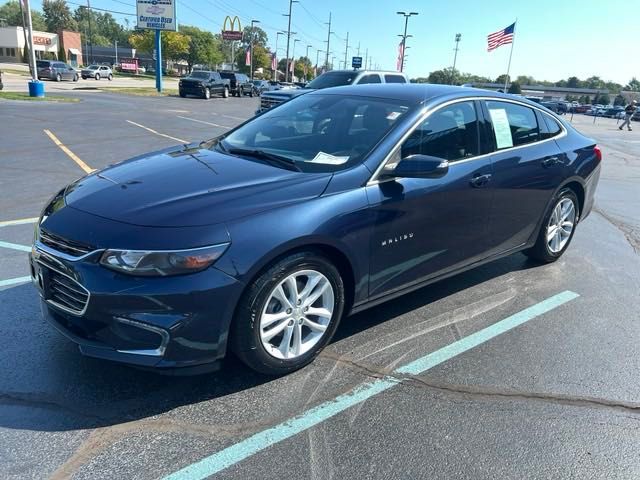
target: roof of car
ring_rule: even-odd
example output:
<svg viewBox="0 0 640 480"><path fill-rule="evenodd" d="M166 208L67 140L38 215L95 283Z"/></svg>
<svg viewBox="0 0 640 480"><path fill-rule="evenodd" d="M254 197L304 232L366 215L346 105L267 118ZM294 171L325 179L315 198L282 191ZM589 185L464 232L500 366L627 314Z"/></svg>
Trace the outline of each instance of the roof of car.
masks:
<svg viewBox="0 0 640 480"><path fill-rule="evenodd" d="M362 96L389 98L411 102L422 103L428 100L438 97L447 96L464 98L465 97L491 97L515 100L528 104L539 105L527 100L523 97L470 87L464 87L434 84L404 84L393 83L389 84L368 84L362 85L334 87L315 91L310 94L344 94Z"/></svg>

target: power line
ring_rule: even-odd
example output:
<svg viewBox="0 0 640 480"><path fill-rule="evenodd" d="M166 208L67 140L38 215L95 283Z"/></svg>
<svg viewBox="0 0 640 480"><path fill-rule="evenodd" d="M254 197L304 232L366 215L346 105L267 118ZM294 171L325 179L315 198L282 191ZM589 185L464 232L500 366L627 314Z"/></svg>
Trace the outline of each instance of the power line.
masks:
<svg viewBox="0 0 640 480"><path fill-rule="evenodd" d="M87 5L69 1L66 2L68 3L77 6L90 9L91 10L93 10L105 12L122 15L129 16L138 16L135 14L107 9L105 9L94 7L87 7Z"/></svg>

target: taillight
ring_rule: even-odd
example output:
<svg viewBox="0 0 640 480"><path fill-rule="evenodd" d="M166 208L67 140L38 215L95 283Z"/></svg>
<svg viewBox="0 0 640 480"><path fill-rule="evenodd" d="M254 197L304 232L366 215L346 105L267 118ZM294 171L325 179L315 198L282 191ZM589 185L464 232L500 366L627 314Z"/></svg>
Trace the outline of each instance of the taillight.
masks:
<svg viewBox="0 0 640 480"><path fill-rule="evenodd" d="M598 162L601 162L602 158L602 153L599 147L595 145L593 150Z"/></svg>

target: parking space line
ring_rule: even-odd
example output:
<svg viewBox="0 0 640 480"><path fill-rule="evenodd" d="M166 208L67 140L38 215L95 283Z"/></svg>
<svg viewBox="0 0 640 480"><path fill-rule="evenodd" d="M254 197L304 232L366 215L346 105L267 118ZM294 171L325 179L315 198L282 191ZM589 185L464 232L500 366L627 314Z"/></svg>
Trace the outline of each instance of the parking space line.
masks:
<svg viewBox="0 0 640 480"><path fill-rule="evenodd" d="M245 121L248 119L246 118L238 117L230 115L217 113L216 112L212 112L212 115L218 116L222 116L228 118L236 120Z"/></svg>
<svg viewBox="0 0 640 480"><path fill-rule="evenodd" d="M158 132L157 131L150 128L129 120L125 120L129 123L143 129L148 131L156 135L170 139L176 141L180 143L186 144L190 143L190 142Z"/></svg>
<svg viewBox="0 0 640 480"><path fill-rule="evenodd" d="M27 218L14 220L4 221L0 221L0 228L10 226L28 224L35 223L38 221L38 217L33 217L31 218Z"/></svg>
<svg viewBox="0 0 640 480"><path fill-rule="evenodd" d="M23 276L25 277L20 277L4 280L0 280L0 287L2 287L14 285L18 284L27 283L31 281L31 277L29 276Z"/></svg>
<svg viewBox="0 0 640 480"><path fill-rule="evenodd" d="M214 123L196 119L177 115L177 117L183 119L212 126L222 128L229 129L233 127L230 127Z"/></svg>
<svg viewBox="0 0 640 480"><path fill-rule="evenodd" d="M0 247L3 248L11 249L16 250L27 252L31 252L31 247L23 245L8 242L0 241Z"/></svg>
<svg viewBox="0 0 640 480"><path fill-rule="evenodd" d="M70 158L87 173L91 173L96 170L90 167L76 155L67 147L48 129L44 129L45 134Z"/></svg>
<svg viewBox="0 0 640 480"><path fill-rule="evenodd" d="M306 430L360 403L401 383L404 379L389 376L364 384L347 393L319 405L291 419L256 434L244 440L169 475L163 480L189 480L204 479L221 471L271 446ZM393 373L399 375L414 375L422 373L434 367L519 326L578 297L578 294L570 291L564 291L470 335L397 369Z"/></svg>

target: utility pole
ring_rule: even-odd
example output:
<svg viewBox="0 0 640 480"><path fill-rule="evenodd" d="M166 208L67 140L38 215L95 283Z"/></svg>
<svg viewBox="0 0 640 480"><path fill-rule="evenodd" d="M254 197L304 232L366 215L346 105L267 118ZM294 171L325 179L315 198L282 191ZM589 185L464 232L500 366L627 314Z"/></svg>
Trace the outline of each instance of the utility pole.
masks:
<svg viewBox="0 0 640 480"><path fill-rule="evenodd" d="M252 82L254 73L253 70L254 58L254 43L255 35L254 24L256 23L260 23L260 21L258 20L251 20L251 28L250 51L250 78Z"/></svg>
<svg viewBox="0 0 640 480"><path fill-rule="evenodd" d="M118 41L116 40L114 41L115 45L115 63L117 66L118 62Z"/></svg>
<svg viewBox="0 0 640 480"><path fill-rule="evenodd" d="M33 39L33 35L32 20L30 2L26 1L26 12L28 33L29 43L29 62L31 66L32 82L36 84L39 84L36 65L36 59ZM38 96L37 94L32 94L30 87L30 96ZM42 95L39 96L44 96L44 89L42 89Z"/></svg>
<svg viewBox="0 0 640 480"><path fill-rule="evenodd" d="M90 0L87 0L88 21L89 35L90 58L90 63L93 63L93 42L91 41L92 33L91 12Z"/></svg>
<svg viewBox="0 0 640 480"><path fill-rule="evenodd" d="M364 69L367 70L368 64L368 48L366 48L365 55L365 64Z"/></svg>
<svg viewBox="0 0 640 480"><path fill-rule="evenodd" d="M461 34L457 33L455 37L455 41L454 58L452 70L451 75L451 84L455 83L454 82L455 70L456 66L457 56L459 48L459 43L461 39Z"/></svg>
<svg viewBox="0 0 640 480"><path fill-rule="evenodd" d="M329 20L328 25L328 32L327 39L326 44L327 42L325 65L328 71L329 58L330 40L330 36L333 32L331 30L332 13L330 12Z"/></svg>
<svg viewBox="0 0 640 480"><path fill-rule="evenodd" d="M346 71L347 60L349 45L349 32L347 32L346 41L345 53L344 60L344 68Z"/></svg>
<svg viewBox="0 0 640 480"><path fill-rule="evenodd" d="M417 12L412 12L408 13L401 11L396 12L396 13L405 17L404 33L402 36L402 54L400 68L400 72L403 72L404 64L404 60L406 45L407 32L408 22L409 17L420 14Z"/></svg>
<svg viewBox="0 0 640 480"><path fill-rule="evenodd" d="M316 62L314 72L314 77L317 76L317 71L319 60L320 49L317 49Z"/></svg>
<svg viewBox="0 0 640 480"><path fill-rule="evenodd" d="M288 14L284 14L282 15L288 17L287 41L286 54L286 61L285 82L288 82L289 66L289 51L290 45L291 29L292 3L298 3L298 0L289 0L289 9Z"/></svg>
<svg viewBox="0 0 640 480"><path fill-rule="evenodd" d="M309 64L311 63L308 54L309 56L309 48L313 48L313 46L311 45L307 45L306 50L305 60L309 62ZM307 66L305 62L304 69L304 78L305 84L307 81Z"/></svg>
<svg viewBox="0 0 640 480"><path fill-rule="evenodd" d="M358 43L357 51L357 55L359 58L360 54L360 40Z"/></svg>

